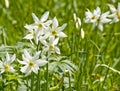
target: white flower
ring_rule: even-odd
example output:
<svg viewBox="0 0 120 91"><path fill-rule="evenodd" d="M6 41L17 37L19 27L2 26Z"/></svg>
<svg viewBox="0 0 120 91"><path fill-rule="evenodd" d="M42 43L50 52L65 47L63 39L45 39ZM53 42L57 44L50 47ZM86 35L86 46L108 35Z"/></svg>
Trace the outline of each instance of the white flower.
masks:
<svg viewBox="0 0 120 91"><path fill-rule="evenodd" d="M25 28L29 30L27 31L31 32L25 36L24 39L27 39L32 40L33 39L34 40L36 44L38 44L39 38L39 31L35 30L31 25L25 25Z"/></svg>
<svg viewBox="0 0 120 91"><path fill-rule="evenodd" d="M88 23L93 23L93 27L94 29L97 25L98 27L102 32L103 30L103 24L106 23L110 22L111 20L107 18L109 15L109 11L102 14L101 15L101 10L98 6L94 11L93 13L88 10L87 11L85 14L86 16L85 22Z"/></svg>
<svg viewBox="0 0 120 91"><path fill-rule="evenodd" d="M6 59L3 60L5 61L0 61L0 74L4 73L5 72L14 72L16 70L12 67L11 63L15 60L16 56L15 53L10 59L10 56L7 52L6 54Z"/></svg>
<svg viewBox="0 0 120 91"><path fill-rule="evenodd" d="M64 28L68 25L67 24L63 24L61 27L57 27L59 26L58 21L56 17L55 16L52 23L52 27L50 28L48 34L47 32L45 36L50 37L54 37L55 39L56 36L62 38L67 37L67 35L61 31L65 29Z"/></svg>
<svg viewBox="0 0 120 91"><path fill-rule="evenodd" d="M42 36L43 38L45 34L49 32L48 28L49 30L49 26L52 22L52 20L47 20L49 15L49 12L48 11L44 13L40 19L33 13L32 14L32 18L33 16L34 23L29 25L26 24L25 27L30 33L25 36L24 38L27 39L32 40L33 39L37 45L39 41L40 38L41 40Z"/></svg>
<svg viewBox="0 0 120 91"><path fill-rule="evenodd" d="M113 5L109 4L108 5L112 13L112 14L108 16L114 19L113 20L111 23L117 22L120 21L120 3L118 3L118 5L117 10Z"/></svg>
<svg viewBox="0 0 120 91"><path fill-rule="evenodd" d="M49 12L48 11L46 12L42 15L40 19L33 13L32 14L33 19L35 23L31 25L35 28L35 29L39 31L41 35L45 33L46 30L52 22L53 21L49 20L47 22L47 20L49 16Z"/></svg>
<svg viewBox="0 0 120 91"><path fill-rule="evenodd" d="M60 50L57 46L59 39L59 38L54 39L54 37L50 37L49 42L43 41L45 42L42 42L44 46L43 51L44 53L48 52L48 56L52 55L51 54L51 53L55 53L60 54Z"/></svg>
<svg viewBox="0 0 120 91"><path fill-rule="evenodd" d="M23 61L18 60L19 63L25 65L19 68L21 68L21 72L26 74L26 76L30 74L32 72L33 72L37 74L40 66L43 66L48 62L44 59L39 59L40 52L37 52L33 57L26 51L28 50L24 50L24 54L22 56Z"/></svg>

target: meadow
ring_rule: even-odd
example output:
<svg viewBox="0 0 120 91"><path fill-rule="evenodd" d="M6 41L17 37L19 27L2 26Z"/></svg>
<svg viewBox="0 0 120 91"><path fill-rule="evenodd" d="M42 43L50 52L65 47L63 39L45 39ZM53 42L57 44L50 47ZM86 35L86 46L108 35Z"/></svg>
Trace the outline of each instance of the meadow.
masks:
<svg viewBox="0 0 120 91"><path fill-rule="evenodd" d="M120 0L0 0L0 91L120 91L120 30Z"/></svg>

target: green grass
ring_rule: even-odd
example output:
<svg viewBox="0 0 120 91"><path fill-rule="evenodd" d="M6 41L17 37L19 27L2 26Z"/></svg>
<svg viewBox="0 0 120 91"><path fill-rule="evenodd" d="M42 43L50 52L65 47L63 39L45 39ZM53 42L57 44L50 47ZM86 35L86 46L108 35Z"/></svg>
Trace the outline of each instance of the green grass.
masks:
<svg viewBox="0 0 120 91"><path fill-rule="evenodd" d="M120 74L106 67L100 66L96 68L95 68L97 64L105 64L119 71L120 69L120 34L119 36L120 30L120 22L113 24L105 24L104 26L104 30L102 33L97 27L93 30L91 29L92 25L84 23L83 21L85 17L85 12L87 8L91 10L91 11L94 10L98 5L102 10L102 12L105 12L109 10L108 6L105 5L109 3L117 7L118 1L119 0L116 0L116 3L112 3L112 0L9 0L10 4L10 8L6 8L5 5L4 0L0 0L0 36L0 46L1 44L0 53L0 58L1 60L4 55L3 53L7 51L11 53L15 53L17 54L17 58L21 59L21 50L24 48L30 48L31 44L27 43L29 42L23 39L23 37L27 34L27 30L24 28L25 24L29 24L33 23L33 20L31 15L33 11L39 18L46 11L50 11L50 15L49 19L51 19L55 16L56 16L60 24L67 23L67 26L64 31L67 35L69 37L60 40L59 46L61 50L61 56L65 56L69 59L68 63L62 58L58 60L59 58L54 61L54 63L52 59L50 66L51 67L55 66L55 68L47 68L51 70L47 73L45 67L41 68L39 75L38 77L35 73L34 76L32 80L36 79L37 77L42 81L38 82L40 88L41 89L37 91L95 91L120 91ZM17 87L24 79L29 79L29 81L31 77L29 75L27 78L23 77L20 76L24 74L17 76L14 74L15 77L11 78L7 76L8 77L6 83L3 82L1 78L0 79L0 91L12 91L16 91L14 87ZM80 17L82 21L82 26L84 30L85 34L85 38L83 39L81 38L80 29L76 29L74 20L73 19L73 13L76 13L78 17ZM69 72L64 72L65 68L66 67L71 70L74 69L71 76ZM35 82L31 84L33 85L32 89L36 89L36 82ZM4 48L2 48L2 44L3 45L7 46ZM46 86L46 76L48 81ZM67 83L69 84L65 84L65 81L69 82ZM102 81L99 80L103 78L104 80ZM9 88L12 88L12 90L9 90ZM59 70L55 70L59 68ZM30 85L30 84L26 82L26 83ZM9 87L12 85L13 87ZM35 90L31 90L29 91L33 91ZM45 90L48 89L50 90Z"/></svg>

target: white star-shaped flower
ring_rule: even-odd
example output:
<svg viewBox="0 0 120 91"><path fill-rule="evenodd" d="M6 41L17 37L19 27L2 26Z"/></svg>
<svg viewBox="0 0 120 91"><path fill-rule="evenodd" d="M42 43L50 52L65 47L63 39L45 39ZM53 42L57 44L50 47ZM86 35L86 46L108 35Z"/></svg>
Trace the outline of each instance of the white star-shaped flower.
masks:
<svg viewBox="0 0 120 91"><path fill-rule="evenodd" d="M21 72L26 74L26 76L30 74L32 72L36 73L37 74L40 66L44 66L47 62L44 57L44 59L39 59L40 51L36 53L33 57L26 51L28 50L24 50L24 54L22 56L23 61L18 60L18 62L23 65L25 66L19 67L22 69L20 70Z"/></svg>
<svg viewBox="0 0 120 91"><path fill-rule="evenodd" d="M32 15L34 22L32 25L35 29L39 31L41 35L45 33L46 31L46 30L52 22L52 20L47 20L49 16L49 12L48 11L46 12L42 15L40 19L33 13L32 14Z"/></svg>
<svg viewBox="0 0 120 91"><path fill-rule="evenodd" d="M114 18L113 19L111 23L117 22L120 21L120 3L118 3L118 5L117 10L113 5L109 4L108 5L112 13L113 14L109 15L110 18Z"/></svg>
<svg viewBox="0 0 120 91"><path fill-rule="evenodd" d="M97 25L98 27L102 32L103 30L103 24L107 23L111 21L111 19L108 19L109 14L110 12L109 11L102 14L101 11L101 10L98 6L94 11L93 13L88 10L87 11L85 14L86 18L85 19L85 23L93 23L93 27L94 29Z"/></svg>
<svg viewBox="0 0 120 91"><path fill-rule="evenodd" d="M50 37L49 40L49 42L46 42L45 40L42 42L44 46L43 51L44 53L48 52L48 56L52 55L51 54L51 53L55 53L60 54L60 50L57 46L59 39L59 38L54 39L54 37Z"/></svg>
<svg viewBox="0 0 120 91"><path fill-rule="evenodd" d="M0 74L4 73L5 72L14 72L16 70L12 67L11 63L12 64L16 57L15 53L11 58L10 56L7 52L6 54L6 59L5 59L2 61L0 61Z"/></svg>
<svg viewBox="0 0 120 91"><path fill-rule="evenodd" d="M47 32L45 36L50 37L55 37L53 38L58 37L63 38L68 36L66 34L61 31L64 30L67 25L68 24L63 24L60 28L59 25L58 21L56 17L55 16L52 23L52 27L49 28L49 32Z"/></svg>

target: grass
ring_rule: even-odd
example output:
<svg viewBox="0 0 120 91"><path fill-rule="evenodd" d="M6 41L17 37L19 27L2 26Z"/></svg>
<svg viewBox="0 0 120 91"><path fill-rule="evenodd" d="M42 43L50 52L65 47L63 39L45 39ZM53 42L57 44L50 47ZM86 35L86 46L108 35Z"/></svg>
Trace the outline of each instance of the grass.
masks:
<svg viewBox="0 0 120 91"><path fill-rule="evenodd" d="M64 39L60 39L59 45L61 52L61 56L67 56L64 58L56 58L54 61L50 59L50 65L47 65L47 67L42 67L39 71L38 75L32 73L32 77L28 76L27 79L29 79L25 84L29 90L26 91L35 91L32 89L37 89L38 91L120 91L120 76L119 72L120 68L120 40L119 42L120 37L119 32L120 34L120 22L113 24L105 24L103 33L97 27L92 31L91 24L87 24L83 22L85 16L85 12L88 7L92 12L98 5L102 9L102 13L110 9L105 5L108 3L112 4L117 7L118 0L116 0L116 3L113 3L112 0L29 0L9 0L10 4L10 8L6 8L5 5L4 0L1 0L0 3L0 43L1 47L0 48L0 60L4 56L4 52L8 51L10 53L17 53L17 58L21 59L21 54L22 54L21 50L24 48L29 48L32 46L27 41L22 38L28 33L24 27L26 23L29 24L33 23L32 17L31 15L33 11L39 18L46 11L50 11L50 19L56 16L60 24L67 23L67 26L64 31L68 37ZM27 78L20 75L22 75L19 71L19 75L15 74L11 76L11 74L3 76L3 80L7 77L4 83L0 77L0 84L1 82L0 89L2 91L16 91L15 88L19 87L22 82ZM78 17L81 17L82 25L80 28L76 29L74 20L73 19L73 13L76 13ZM82 26L86 35L84 39L81 38L81 34L80 31ZM71 73L65 71L67 68L71 70ZM40 82L35 81L36 77L40 79ZM38 90L36 87L35 83L38 83L37 87L41 88ZM98 64L105 64L108 66L102 66ZM69 61L63 60L67 57ZM110 66L111 67L116 70L111 70ZM12 76L16 76L13 79ZM30 82L34 81L32 84ZM48 69L48 72L45 71ZM18 66L20 65L16 63ZM114 71L117 70L118 72ZM31 88L30 85L31 84Z"/></svg>

